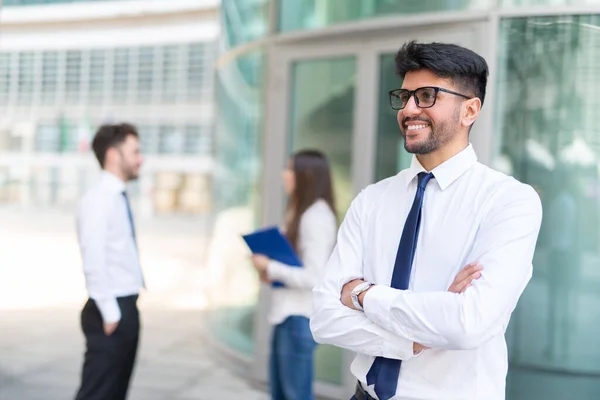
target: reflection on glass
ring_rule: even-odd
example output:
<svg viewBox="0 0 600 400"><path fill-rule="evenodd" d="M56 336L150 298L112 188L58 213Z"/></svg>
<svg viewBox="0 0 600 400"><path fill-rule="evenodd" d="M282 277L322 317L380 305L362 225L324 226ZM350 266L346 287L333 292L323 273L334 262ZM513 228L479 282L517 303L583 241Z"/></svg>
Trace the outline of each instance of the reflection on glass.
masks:
<svg viewBox="0 0 600 400"><path fill-rule="evenodd" d="M561 17L509 19L501 23L498 93L497 130L502 135L494 166L531 185L539 192L543 204L544 217L534 261L534 275L520 301L509 328L508 339L511 364L508 389L509 399L595 399L600 389L600 380L589 375L600 375L600 347L593 345L600 336L600 313L597 305L600 301L600 248L599 244L600 194L599 160L600 154L600 120L598 116L600 101L596 95L600 87L600 16L565 16Z"/></svg>
<svg viewBox="0 0 600 400"><path fill-rule="evenodd" d="M295 0L291 1L285 0L279 0L279 31L284 32L299 30L320 28L342 22L378 17L383 17L395 14L411 14L429 12L449 11L479 9L490 7L495 4L495 0Z"/></svg>
<svg viewBox="0 0 600 400"><path fill-rule="evenodd" d="M224 45L226 49L231 48L259 39L264 36L269 32L269 3L276 0L222 0L221 5L221 25L224 29L222 31Z"/></svg>
<svg viewBox="0 0 600 400"><path fill-rule="evenodd" d="M407 168L410 164L411 156L404 148L404 142L397 121L397 112L390 107L388 91L402 87L402 81L395 72L395 54L385 54L380 57L380 79L378 103L378 109L377 152L375 170L375 182L394 175L402 169Z"/></svg>
<svg viewBox="0 0 600 400"><path fill-rule="evenodd" d="M263 50L255 50L221 66L217 71L216 94L217 106L220 110L217 121L215 151L216 170L215 174L214 201L216 212L214 226L207 264L209 278L214 289L209 292L210 309L214 310L211 316L211 325L215 337L228 347L251 355L254 351L253 331L259 284L255 270L249 262L249 251L240 236L257 228L258 217L256 213L259 204L258 191L263 114L262 105L262 71L264 64Z"/></svg>
<svg viewBox="0 0 600 400"><path fill-rule="evenodd" d="M329 159L334 183L335 201L342 218L354 195L351 178L354 99L356 72L355 59L351 57L330 59L301 61L294 64L293 68L290 110L291 119L290 130L290 153L299 149L315 148L324 152ZM335 347L322 345L317 348L315 356L316 380L338 384L342 384L342 350ZM320 82L316 86L313 82Z"/></svg>

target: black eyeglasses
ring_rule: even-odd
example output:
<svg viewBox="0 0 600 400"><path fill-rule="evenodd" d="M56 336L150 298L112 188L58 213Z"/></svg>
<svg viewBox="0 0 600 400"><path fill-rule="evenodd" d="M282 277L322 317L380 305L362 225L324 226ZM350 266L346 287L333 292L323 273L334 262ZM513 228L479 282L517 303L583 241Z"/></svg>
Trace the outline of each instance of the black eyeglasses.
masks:
<svg viewBox="0 0 600 400"><path fill-rule="evenodd" d="M389 92L389 99L391 108L395 110L401 110L405 108L412 96L414 96L415 104L420 108L429 108L434 106L436 102L438 93L441 91L468 99L474 98L450 90L438 87L422 87L411 91L404 89L396 89Z"/></svg>

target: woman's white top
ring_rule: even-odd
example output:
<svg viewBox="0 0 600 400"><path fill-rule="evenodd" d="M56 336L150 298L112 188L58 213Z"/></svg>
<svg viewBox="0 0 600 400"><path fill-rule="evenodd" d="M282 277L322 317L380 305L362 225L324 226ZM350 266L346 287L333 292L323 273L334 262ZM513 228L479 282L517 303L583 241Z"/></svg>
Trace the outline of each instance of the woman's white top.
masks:
<svg viewBox="0 0 600 400"><path fill-rule="evenodd" d="M286 287L277 287L272 289L271 307L268 321L273 324L281 324L288 316L300 316L311 317L313 308L312 289L316 284L330 256L336 242L337 226L336 217L326 201L318 199L301 215L297 243L298 255L303 265L302 267L294 267L271 260L266 271L270 280L282 282Z"/></svg>

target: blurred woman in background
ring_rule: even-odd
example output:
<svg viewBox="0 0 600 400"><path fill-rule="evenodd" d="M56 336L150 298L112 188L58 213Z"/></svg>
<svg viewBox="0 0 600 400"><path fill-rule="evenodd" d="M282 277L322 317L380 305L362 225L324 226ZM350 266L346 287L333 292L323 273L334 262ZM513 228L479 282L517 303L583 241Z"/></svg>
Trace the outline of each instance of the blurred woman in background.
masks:
<svg viewBox="0 0 600 400"><path fill-rule="evenodd" d="M312 290L335 245L337 229L337 219L335 210L331 175L327 159L321 152L314 150L302 150L293 155L283 173L283 186L289 197L284 226L286 235L304 265L300 268L286 265L260 255L253 256L253 263L263 282L280 282L285 286L273 288L269 321L273 326L269 376L272 400L313 400L313 355L316 345L309 328L309 319L312 313Z"/></svg>

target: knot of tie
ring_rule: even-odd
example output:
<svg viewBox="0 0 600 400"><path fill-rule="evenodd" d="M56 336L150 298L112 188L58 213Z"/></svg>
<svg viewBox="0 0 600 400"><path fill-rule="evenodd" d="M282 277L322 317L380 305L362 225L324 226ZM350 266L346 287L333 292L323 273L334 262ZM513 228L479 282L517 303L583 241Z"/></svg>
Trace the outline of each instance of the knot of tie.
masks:
<svg viewBox="0 0 600 400"><path fill-rule="evenodd" d="M425 189L426 186L429 181L434 177L433 173L428 173L422 172L418 174L418 188L423 189Z"/></svg>

